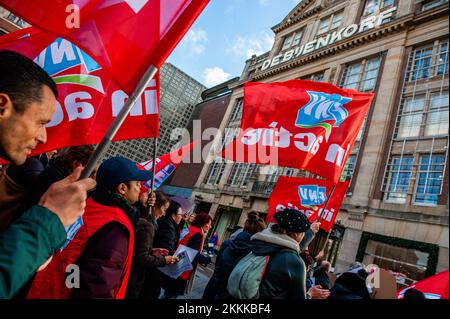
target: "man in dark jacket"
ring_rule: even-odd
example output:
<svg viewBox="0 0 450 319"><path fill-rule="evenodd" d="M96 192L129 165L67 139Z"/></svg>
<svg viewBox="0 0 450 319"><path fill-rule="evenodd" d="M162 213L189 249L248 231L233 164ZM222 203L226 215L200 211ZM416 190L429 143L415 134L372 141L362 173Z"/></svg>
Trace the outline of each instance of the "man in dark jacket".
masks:
<svg viewBox="0 0 450 319"><path fill-rule="evenodd" d="M32 207L26 211L0 235L0 299L13 297L34 274L65 242L67 235L65 229L75 222L83 214L86 201L86 192L96 186L94 181L90 179L77 181L81 173L81 169L77 169L72 175L61 181L52 185L40 200L39 204ZM57 93L56 84L45 71L30 59L11 51L0 51L0 157L16 165L20 165L24 163L27 157L37 145L46 142L46 124L51 121L55 108Z"/></svg>
<svg viewBox="0 0 450 319"><path fill-rule="evenodd" d="M71 298L94 299L124 299L132 263L135 233L136 226L139 219L139 214L133 206L139 199L141 181L148 181L151 177L151 172L138 169L137 164L125 157L114 157L107 160L100 165L96 176L98 186L92 197L87 201L86 212L83 218L84 225L80 229L64 250L55 256L49 266L37 275L28 296L29 298L60 299ZM67 289L65 268L72 264L78 265L80 276L80 287L76 289Z"/></svg>
<svg viewBox="0 0 450 319"><path fill-rule="evenodd" d="M263 231L254 235L251 239L252 243L252 252L258 256L269 256L267 267L259 289L259 295L261 299L306 299L304 298L324 299L329 296L329 292L318 287L313 287L306 293L306 268L304 263L299 254L299 244L302 240L305 232L309 230L311 225L307 218L302 212L292 209L286 209L275 214L274 217L276 224L272 224L270 227Z"/></svg>
<svg viewBox="0 0 450 319"><path fill-rule="evenodd" d="M227 240L223 242L216 259L214 272L206 287L203 295L203 299L210 300L221 300L231 298L227 290L227 283L230 275L237 263L251 251L251 247L250 238L255 234L265 229L266 225L263 219L260 218L258 212L250 212L244 226L243 231L238 234L234 240Z"/></svg>

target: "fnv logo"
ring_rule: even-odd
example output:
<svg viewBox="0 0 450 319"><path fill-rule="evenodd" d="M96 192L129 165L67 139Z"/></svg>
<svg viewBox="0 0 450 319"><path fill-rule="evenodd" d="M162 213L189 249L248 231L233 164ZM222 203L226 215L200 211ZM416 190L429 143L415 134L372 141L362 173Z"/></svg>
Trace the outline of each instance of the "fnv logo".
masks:
<svg viewBox="0 0 450 319"><path fill-rule="evenodd" d="M105 93L103 87L100 77L89 75L89 73L102 69L89 55L88 55L70 42L62 38L58 38L45 49L35 58L35 62L41 66L53 79L58 84L75 84L92 88L103 94ZM66 71L78 66L84 66L77 72L81 72L84 74L66 74Z"/></svg>
<svg viewBox="0 0 450 319"><path fill-rule="evenodd" d="M301 128L306 128L323 127L326 132L326 140L328 141L333 127L338 127L348 118L348 112L344 107L344 105L352 101L352 98L344 97L338 94L328 94L321 92L317 92L307 91L310 97L310 101L299 110L295 125Z"/></svg>
<svg viewBox="0 0 450 319"><path fill-rule="evenodd" d="M298 192L300 200L301 205L307 208L312 208L310 209L316 210L320 205L324 204L327 199L326 191L326 187L321 187L317 185L302 185L298 187Z"/></svg>

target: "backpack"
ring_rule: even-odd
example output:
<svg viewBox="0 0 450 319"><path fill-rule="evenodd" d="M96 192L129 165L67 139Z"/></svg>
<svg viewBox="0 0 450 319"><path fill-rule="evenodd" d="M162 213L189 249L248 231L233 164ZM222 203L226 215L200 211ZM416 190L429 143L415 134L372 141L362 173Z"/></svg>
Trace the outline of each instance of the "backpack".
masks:
<svg viewBox="0 0 450 319"><path fill-rule="evenodd" d="M227 288L229 294L233 297L239 299L259 299L259 288L265 273L269 260L269 255L263 256L265 255L257 256L251 252L240 260L229 276Z"/></svg>

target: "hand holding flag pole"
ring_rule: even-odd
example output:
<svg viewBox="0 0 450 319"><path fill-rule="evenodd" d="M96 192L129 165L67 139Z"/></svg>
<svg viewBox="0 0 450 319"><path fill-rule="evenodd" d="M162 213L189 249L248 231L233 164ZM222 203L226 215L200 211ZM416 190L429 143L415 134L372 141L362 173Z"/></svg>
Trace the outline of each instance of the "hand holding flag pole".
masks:
<svg viewBox="0 0 450 319"><path fill-rule="evenodd" d="M136 102L141 96L150 80L152 80L156 74L158 70L154 65L150 65L139 82L135 89L121 110L118 115L109 128L99 145L96 147L80 177L80 179L84 179L89 177L94 170L97 163L100 159L102 155L106 150L122 124L132 108Z"/></svg>

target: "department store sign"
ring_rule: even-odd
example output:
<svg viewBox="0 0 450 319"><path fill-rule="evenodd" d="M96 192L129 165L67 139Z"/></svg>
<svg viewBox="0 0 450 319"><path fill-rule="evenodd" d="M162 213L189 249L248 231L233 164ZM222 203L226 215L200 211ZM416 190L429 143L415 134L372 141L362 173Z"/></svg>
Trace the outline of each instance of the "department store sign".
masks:
<svg viewBox="0 0 450 319"><path fill-rule="evenodd" d="M398 7L394 7L385 11L384 11L377 15L369 17L361 21L360 24L353 24L332 33L331 33L324 37L320 37L303 45L290 50L278 55L271 59L264 61L261 68L262 71L276 66L283 63L331 45L344 39L350 38L356 34L377 28L382 25L384 20L392 17L397 8Z"/></svg>

